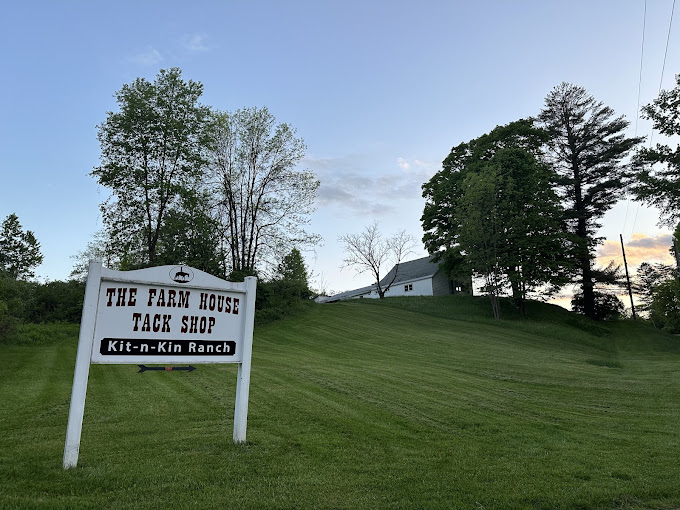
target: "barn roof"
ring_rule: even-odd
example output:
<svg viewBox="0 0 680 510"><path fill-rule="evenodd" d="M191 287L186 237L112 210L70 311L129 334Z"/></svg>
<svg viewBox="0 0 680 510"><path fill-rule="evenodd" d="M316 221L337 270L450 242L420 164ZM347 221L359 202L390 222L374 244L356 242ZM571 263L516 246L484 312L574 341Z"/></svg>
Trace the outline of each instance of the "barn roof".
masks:
<svg viewBox="0 0 680 510"><path fill-rule="evenodd" d="M397 268L397 276L392 285L407 282L414 281L434 276L439 269L439 264L432 261L431 257L425 257L414 260L400 263ZM376 289L376 284L369 286L343 292L323 299L322 302L333 302L346 299L349 299L363 295L368 294ZM381 285L387 285L391 280L395 271L394 266L381 281Z"/></svg>
<svg viewBox="0 0 680 510"><path fill-rule="evenodd" d="M381 285L386 285L391 281L394 276L395 268L397 271L397 275L394 284L418 280L434 276L440 268L438 262L433 262L431 257L427 256L413 261L403 262L396 267L393 267L390 271L381 281Z"/></svg>

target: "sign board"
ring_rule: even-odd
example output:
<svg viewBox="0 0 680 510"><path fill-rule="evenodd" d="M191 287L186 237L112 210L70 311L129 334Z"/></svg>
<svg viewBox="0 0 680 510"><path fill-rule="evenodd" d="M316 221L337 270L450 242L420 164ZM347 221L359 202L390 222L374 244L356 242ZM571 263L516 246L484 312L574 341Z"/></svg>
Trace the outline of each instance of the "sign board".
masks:
<svg viewBox="0 0 680 510"><path fill-rule="evenodd" d="M76 466L78 457L86 391L90 364L189 363L238 363L238 369L234 425L234 443L245 442L256 285L256 279L251 277L243 283L228 282L196 269L185 266L164 266L133 271L115 271L105 268L98 262L91 262L87 281L72 393L63 463L65 469Z"/></svg>

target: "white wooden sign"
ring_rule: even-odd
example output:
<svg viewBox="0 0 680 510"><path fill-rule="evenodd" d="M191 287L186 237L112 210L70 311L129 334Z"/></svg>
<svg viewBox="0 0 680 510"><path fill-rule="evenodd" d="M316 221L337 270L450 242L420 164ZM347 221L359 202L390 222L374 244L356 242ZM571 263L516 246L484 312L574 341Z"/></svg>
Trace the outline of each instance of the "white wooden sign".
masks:
<svg viewBox="0 0 680 510"><path fill-rule="evenodd" d="M116 271L103 268L100 262L92 261L89 267L76 361L63 462L64 470L77 465L90 364L187 363L238 363L233 439L235 443L245 443L256 287L257 279L249 276L244 283L229 282L187 266L164 266L133 271Z"/></svg>

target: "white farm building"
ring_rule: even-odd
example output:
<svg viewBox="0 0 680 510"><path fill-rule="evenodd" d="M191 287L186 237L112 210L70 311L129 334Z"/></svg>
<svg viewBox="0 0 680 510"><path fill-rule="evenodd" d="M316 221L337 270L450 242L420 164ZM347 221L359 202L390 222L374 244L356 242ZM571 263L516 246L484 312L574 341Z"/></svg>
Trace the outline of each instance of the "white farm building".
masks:
<svg viewBox="0 0 680 510"><path fill-rule="evenodd" d="M471 285L451 280L441 268L438 263L432 261L431 257L425 257L407 262L402 262L381 279L381 287L384 288L394 278L393 282L384 297L405 296L433 296L455 294L471 294ZM375 284L365 287L340 293L322 300L327 303L350 299L363 298L380 298ZM395 279L394 277L395 269L397 274Z"/></svg>

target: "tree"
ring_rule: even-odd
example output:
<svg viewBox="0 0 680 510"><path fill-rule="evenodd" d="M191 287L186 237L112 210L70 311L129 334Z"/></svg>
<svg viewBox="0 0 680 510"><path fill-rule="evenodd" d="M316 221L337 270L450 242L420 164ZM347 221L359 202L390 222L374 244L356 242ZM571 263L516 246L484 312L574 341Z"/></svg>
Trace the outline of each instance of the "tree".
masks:
<svg viewBox="0 0 680 510"><path fill-rule="evenodd" d="M290 301L290 299L309 299L312 293L309 287L309 278L308 271L301 253L297 248L293 248L283 259L278 265L273 279L270 286L273 294L284 300Z"/></svg>
<svg viewBox="0 0 680 510"><path fill-rule="evenodd" d="M5 218L0 229L0 272L4 273L13 279L28 280L35 276L34 269L44 261L40 249L40 244L31 230L24 231L16 214L12 213Z"/></svg>
<svg viewBox="0 0 680 510"><path fill-rule="evenodd" d="M622 301L614 294L608 292L594 291L595 305L594 309L595 313L593 319L598 320L614 320L624 316L625 307ZM574 295L571 302L572 308L576 313L585 313L585 302L583 293L578 292Z"/></svg>
<svg viewBox="0 0 680 510"><path fill-rule="evenodd" d="M217 201L217 208L227 258L226 262L232 272L253 273L261 266L270 266L292 247L314 244L319 238L306 232L305 228L320 184L313 173L296 169L304 155L305 147L303 140L295 136L295 130L287 124L278 124L266 108L239 109L235 113L217 112L213 115L211 158L212 177L211 190Z"/></svg>
<svg viewBox="0 0 680 510"><path fill-rule="evenodd" d="M209 206L210 200L205 192L193 191L184 194L178 207L169 210L165 220L165 227L161 232L158 242L160 252L156 259L157 264L185 264L217 276L225 276L225 269L221 255L219 228L218 221L214 218Z"/></svg>
<svg viewBox="0 0 680 510"><path fill-rule="evenodd" d="M89 262L92 260L102 261L105 267L118 270L121 266L119 261L110 244L110 240L107 234L103 229L94 234L93 239L87 243L86 248L69 257L74 260L73 267L69 276L71 280L85 282L88 276Z"/></svg>
<svg viewBox="0 0 680 510"><path fill-rule="evenodd" d="M637 161L643 168L637 176L637 181L633 186L632 190L637 199L657 207L660 213L660 224L673 228L680 220L680 144L673 149L668 145L657 143L654 148L642 148L637 155ZM676 87L667 91L662 91L657 99L642 109L642 118L653 120L653 126L659 133L668 137L680 136L680 73L676 77Z"/></svg>
<svg viewBox="0 0 680 510"><path fill-rule="evenodd" d="M627 138L624 133L628 123L623 116L615 117L612 109L595 100L584 88L563 82L553 89L545 99L545 106L538 117L550 135L548 157L561 178L557 186L565 204L567 224L576 241L575 263L579 271L579 281L583 295L583 311L588 317L595 318L595 300L594 287L597 276L592 267L595 256L595 248L600 241L596 236L602 217L624 194L631 168L623 162L643 138Z"/></svg>
<svg viewBox="0 0 680 510"><path fill-rule="evenodd" d="M458 240L460 249L464 255L464 265L473 275L483 277L485 283L481 291L488 293L495 319L501 319L499 298L507 281L507 273L502 265L503 235L503 212L498 200L501 189L498 169L490 169L482 173L471 172L465 179L463 184L464 192L455 213L461 223Z"/></svg>
<svg viewBox="0 0 680 510"><path fill-rule="evenodd" d="M506 286L510 286L516 304L522 313L528 294L535 292L545 292L566 282L569 264L565 255L569 251L570 243L562 221L563 214L559 198L552 189L557 176L541 159L541 151L548 134L535 126L533 119L523 119L496 128L489 133L453 148L440 171L423 187L426 204L422 218L425 244L430 253L444 259L453 276L472 274L485 278L485 287L490 296L495 317L499 318L498 298Z"/></svg>
<svg viewBox="0 0 680 510"><path fill-rule="evenodd" d="M415 241L412 236L403 231L397 233L387 238L383 238L377 221L358 234L344 234L339 237L339 241L343 243L346 257L343 261L345 267L353 266L358 274L368 272L374 280L379 297L383 299L398 275L399 265L415 246ZM390 282L381 282L381 276L387 262L395 269Z"/></svg>
<svg viewBox="0 0 680 510"><path fill-rule="evenodd" d="M669 279L656 286L652 294L652 301L650 307L650 319L656 327L661 328L671 333L677 334L680 333L680 279Z"/></svg>
<svg viewBox="0 0 680 510"><path fill-rule="evenodd" d="M277 279L279 279L298 283L308 290L309 282L308 271L301 253L297 248L293 248L283 259L277 268L276 275Z"/></svg>
<svg viewBox="0 0 680 510"><path fill-rule="evenodd" d="M661 263L651 264L644 261L638 268L632 284L633 291L640 297L640 305L635 308L644 313L650 311L654 296L655 289L661 284L675 277L675 270L672 266Z"/></svg>
<svg viewBox="0 0 680 510"><path fill-rule="evenodd" d="M151 265L157 262L159 240L163 237L168 215L196 185L196 180L205 169L206 126L210 109L198 103L203 90L202 83L182 80L180 68L160 71L153 83L141 78L128 85L124 85L115 95L119 108L118 112L108 112L106 120L98 126L98 138L101 149L101 164L90 173L104 186L111 190L111 196L101 206L103 220L110 245L117 253L123 267Z"/></svg>

